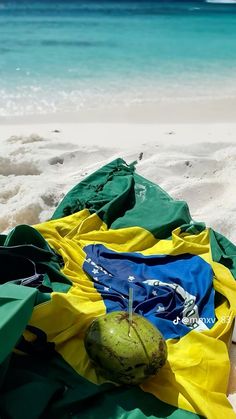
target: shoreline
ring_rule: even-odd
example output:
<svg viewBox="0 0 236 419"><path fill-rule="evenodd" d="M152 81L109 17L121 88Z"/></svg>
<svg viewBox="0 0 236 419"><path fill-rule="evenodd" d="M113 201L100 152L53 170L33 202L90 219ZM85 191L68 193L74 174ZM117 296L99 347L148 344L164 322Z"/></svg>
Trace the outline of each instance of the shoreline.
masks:
<svg viewBox="0 0 236 419"><path fill-rule="evenodd" d="M90 123L94 124L107 123L142 123L153 124L158 123L162 124L169 123L175 123L179 124L184 123L214 123L223 122L231 123L236 122L236 97L230 98L213 98L184 99L174 98L170 100L159 100L155 102L151 102L135 103L127 105L120 105L85 107L75 112L59 112L43 114L14 115L8 116L0 116L0 126L10 124L23 124L36 123L43 124L51 122L55 123L62 121L65 123Z"/></svg>

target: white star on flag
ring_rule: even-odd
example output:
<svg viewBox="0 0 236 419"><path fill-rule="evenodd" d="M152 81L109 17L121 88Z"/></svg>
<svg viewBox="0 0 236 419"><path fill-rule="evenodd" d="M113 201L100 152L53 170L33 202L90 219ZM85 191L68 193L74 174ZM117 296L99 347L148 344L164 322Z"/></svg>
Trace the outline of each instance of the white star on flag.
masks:
<svg viewBox="0 0 236 419"><path fill-rule="evenodd" d="M156 311L158 312L162 312L166 310L165 309L163 306L158 306Z"/></svg>
<svg viewBox="0 0 236 419"><path fill-rule="evenodd" d="M96 274L100 271L97 269L93 269L92 272L94 274Z"/></svg>
<svg viewBox="0 0 236 419"><path fill-rule="evenodd" d="M155 296L157 296L157 291L154 290L153 292L152 290L152 294Z"/></svg>
<svg viewBox="0 0 236 419"><path fill-rule="evenodd" d="M104 287L104 291L109 291L109 288L108 287Z"/></svg>
<svg viewBox="0 0 236 419"><path fill-rule="evenodd" d="M96 281L98 281L98 278L96 277L92 278Z"/></svg>
<svg viewBox="0 0 236 419"><path fill-rule="evenodd" d="M129 276L128 279L130 281L132 281L136 278L133 276Z"/></svg>

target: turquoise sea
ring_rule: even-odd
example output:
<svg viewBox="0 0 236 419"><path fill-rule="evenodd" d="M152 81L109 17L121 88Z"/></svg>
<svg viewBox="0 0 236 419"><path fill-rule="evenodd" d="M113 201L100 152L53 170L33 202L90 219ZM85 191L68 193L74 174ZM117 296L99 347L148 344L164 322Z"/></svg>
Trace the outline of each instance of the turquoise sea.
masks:
<svg viewBox="0 0 236 419"><path fill-rule="evenodd" d="M0 116L9 115L22 115L55 112L70 112L89 107L150 102L175 98L236 97L236 1L211 0L181 1L168 0L144 1L87 1L83 0L53 1L13 1L1 0L0 5Z"/></svg>

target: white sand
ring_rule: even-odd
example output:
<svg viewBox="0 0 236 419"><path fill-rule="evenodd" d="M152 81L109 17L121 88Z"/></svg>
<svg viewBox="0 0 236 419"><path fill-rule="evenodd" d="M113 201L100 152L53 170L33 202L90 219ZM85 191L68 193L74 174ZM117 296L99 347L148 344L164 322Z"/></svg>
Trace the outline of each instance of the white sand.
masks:
<svg viewBox="0 0 236 419"><path fill-rule="evenodd" d="M187 125L175 124L75 124L49 123L45 124L1 125L0 133L0 230L4 231L20 223L37 223L50 217L58 202L68 190L88 174L117 157L122 157L128 162L138 159L137 172L157 183L174 198L187 201L193 218L204 222L236 243L235 215L236 211L235 187L236 159L236 124L191 124ZM141 161L139 159L139 153L143 153Z"/></svg>
<svg viewBox="0 0 236 419"><path fill-rule="evenodd" d="M137 172L157 183L174 198L187 201L193 218L204 222L236 243L236 201L235 197L236 187L236 123L216 123L212 124L202 123L189 124L119 123L63 123L57 122L45 123L0 124L0 232L6 231L19 223L34 224L48 219L65 193L83 178L101 166L118 157L123 157L128 163L138 159ZM236 392L236 349L232 348L232 379L230 383L230 393ZM236 407L236 393L229 398Z"/></svg>

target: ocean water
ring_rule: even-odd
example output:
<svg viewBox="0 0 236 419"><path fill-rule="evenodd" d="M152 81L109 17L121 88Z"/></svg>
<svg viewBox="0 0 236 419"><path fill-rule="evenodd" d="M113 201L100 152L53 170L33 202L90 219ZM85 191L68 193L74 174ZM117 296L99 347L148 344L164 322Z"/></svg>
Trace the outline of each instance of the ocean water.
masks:
<svg viewBox="0 0 236 419"><path fill-rule="evenodd" d="M151 102L176 99L219 97L236 97L236 0L214 0L178 1L174 0L138 1L100 1L70 0L38 1L34 0L18 1L1 0L0 5L0 116L11 115L24 115L60 112L75 112L83 108L122 104L127 105L134 103Z"/></svg>

